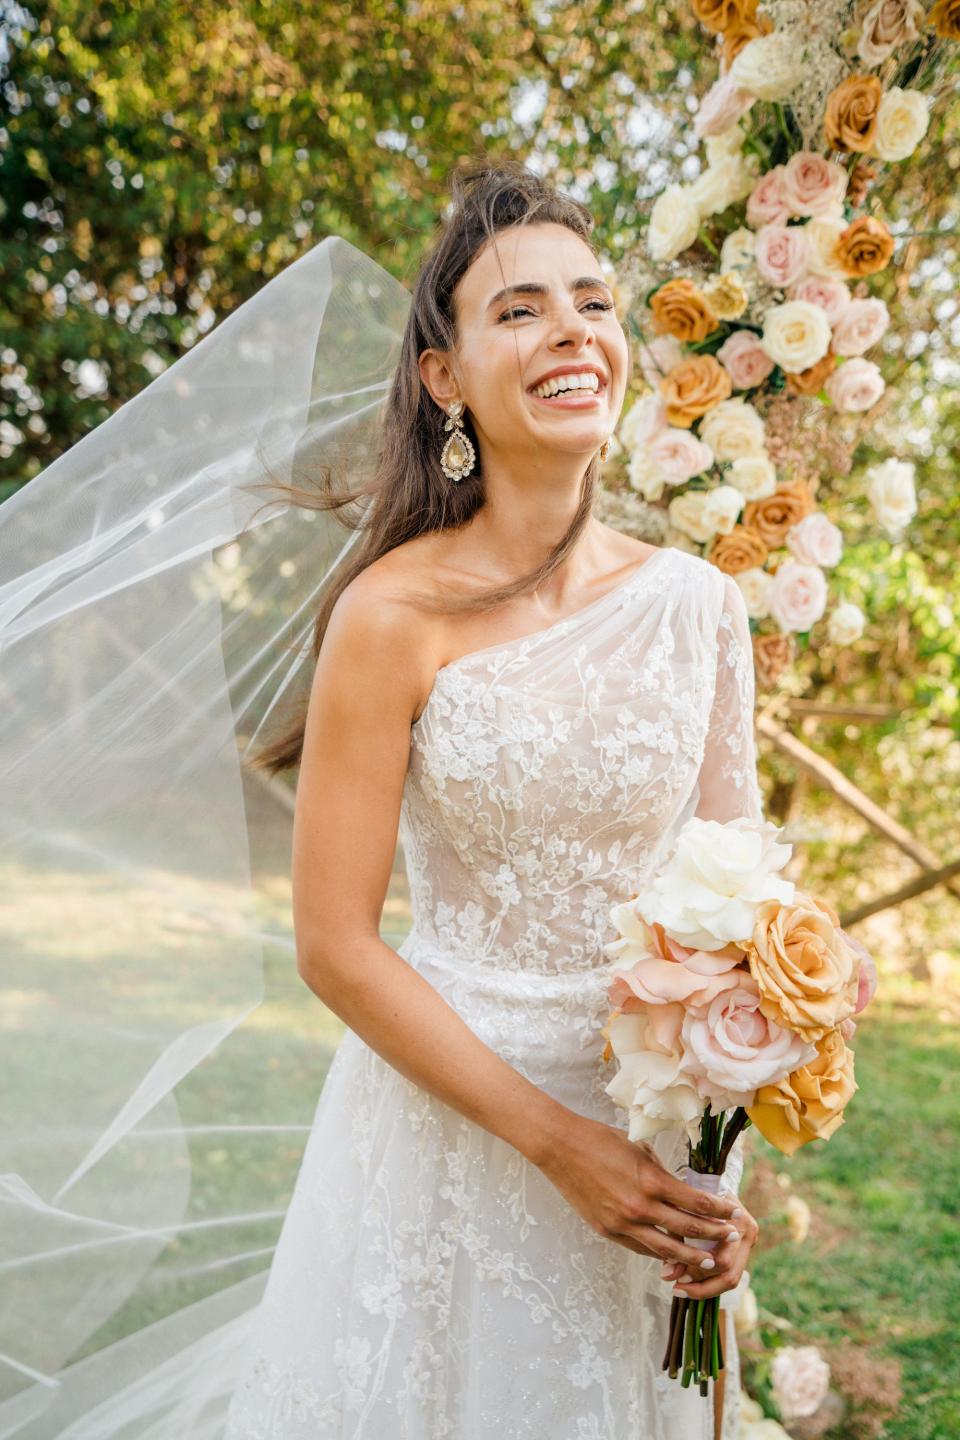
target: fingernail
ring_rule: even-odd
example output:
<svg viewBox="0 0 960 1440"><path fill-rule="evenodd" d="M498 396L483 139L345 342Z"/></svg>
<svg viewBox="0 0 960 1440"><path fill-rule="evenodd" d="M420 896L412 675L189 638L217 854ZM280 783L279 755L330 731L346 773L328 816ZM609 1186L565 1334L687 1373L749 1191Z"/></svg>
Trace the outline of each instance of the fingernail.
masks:
<svg viewBox="0 0 960 1440"><path fill-rule="evenodd" d="M712 1257L708 1256L700 1261L701 1268L710 1270L715 1267L716 1262Z"/></svg>
<svg viewBox="0 0 960 1440"><path fill-rule="evenodd" d="M731 1241L739 1241L742 1237L739 1231L735 1229L733 1229L727 1232L727 1238Z"/></svg>
<svg viewBox="0 0 960 1440"><path fill-rule="evenodd" d="M742 1217L744 1212L743 1212L742 1208L738 1207L734 1209L730 1217L731 1220L736 1220Z"/></svg>

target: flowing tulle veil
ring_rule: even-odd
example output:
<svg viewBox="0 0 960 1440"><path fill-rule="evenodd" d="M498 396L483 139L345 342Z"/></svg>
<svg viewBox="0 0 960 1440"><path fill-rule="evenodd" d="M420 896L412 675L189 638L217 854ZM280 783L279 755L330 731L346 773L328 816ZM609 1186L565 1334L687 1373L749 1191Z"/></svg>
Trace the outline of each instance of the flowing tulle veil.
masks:
<svg viewBox="0 0 960 1440"><path fill-rule="evenodd" d="M298 481L322 463L353 486L375 475L381 406L396 366L410 294L383 269L343 239L329 236L281 273L136 397L0 507L0 696L2 700L0 855L5 890L0 1078L0 1436L34 1440L200 1440L220 1434L241 1338L259 1299L306 1137L302 1105L291 1121L292 1063L281 1031L258 1025L266 965L295 966L288 904L264 894L255 879L266 827L292 826L291 789L270 796L242 760L269 729L272 713L310 683L312 618L339 562L354 540L332 514L279 503L264 507L263 484Z"/></svg>

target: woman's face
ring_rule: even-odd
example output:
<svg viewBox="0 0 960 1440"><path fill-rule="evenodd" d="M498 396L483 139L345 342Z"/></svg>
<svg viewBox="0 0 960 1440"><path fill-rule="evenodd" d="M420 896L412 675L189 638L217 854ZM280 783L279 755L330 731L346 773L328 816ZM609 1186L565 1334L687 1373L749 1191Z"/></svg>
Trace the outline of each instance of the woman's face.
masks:
<svg viewBox="0 0 960 1440"><path fill-rule="evenodd" d="M596 258L589 246L568 227L553 222L515 226L497 233L472 262L453 293L458 330L459 381L454 392L465 402L481 447L515 460L518 454L549 451L590 456L612 434L618 422L629 377L630 349ZM578 388L539 387L559 370L582 377Z"/></svg>

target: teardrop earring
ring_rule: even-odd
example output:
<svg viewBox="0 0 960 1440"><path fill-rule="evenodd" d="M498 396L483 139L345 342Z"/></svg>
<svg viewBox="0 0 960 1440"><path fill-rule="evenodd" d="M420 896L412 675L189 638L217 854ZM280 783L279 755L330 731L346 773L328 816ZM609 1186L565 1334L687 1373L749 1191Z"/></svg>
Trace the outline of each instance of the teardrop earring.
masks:
<svg viewBox="0 0 960 1440"><path fill-rule="evenodd" d="M452 432L443 449L440 459L441 468L448 478L456 482L470 474L475 463L475 450L470 440L463 430L461 416L464 410L464 402L458 399L451 402L447 408L449 418L445 421L444 429Z"/></svg>

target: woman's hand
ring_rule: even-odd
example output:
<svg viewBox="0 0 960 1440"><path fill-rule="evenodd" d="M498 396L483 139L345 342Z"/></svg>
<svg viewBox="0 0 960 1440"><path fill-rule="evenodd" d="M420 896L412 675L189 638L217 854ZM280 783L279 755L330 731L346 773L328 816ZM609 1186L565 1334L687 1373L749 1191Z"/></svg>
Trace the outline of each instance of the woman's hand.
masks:
<svg viewBox="0 0 960 1440"><path fill-rule="evenodd" d="M561 1142L540 1163L540 1169L595 1232L643 1255L652 1256L679 1267L675 1272L706 1277L721 1269L726 1275L734 1263L725 1245L713 1253L685 1244L685 1237L723 1241L736 1234L737 1255L743 1242L731 1219L739 1204L736 1197L710 1195L693 1188L669 1172L648 1144L630 1142L622 1129L578 1115ZM751 1217L746 1217L755 1232L756 1227Z"/></svg>
<svg viewBox="0 0 960 1440"><path fill-rule="evenodd" d="M714 1297L735 1288L748 1264L750 1252L759 1235L759 1228L754 1218L738 1199L737 1208L730 1217L743 1238L721 1242L712 1253L716 1262L716 1267L706 1273L672 1263L664 1265L661 1270L661 1279L674 1282L674 1293L696 1300Z"/></svg>

